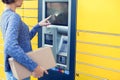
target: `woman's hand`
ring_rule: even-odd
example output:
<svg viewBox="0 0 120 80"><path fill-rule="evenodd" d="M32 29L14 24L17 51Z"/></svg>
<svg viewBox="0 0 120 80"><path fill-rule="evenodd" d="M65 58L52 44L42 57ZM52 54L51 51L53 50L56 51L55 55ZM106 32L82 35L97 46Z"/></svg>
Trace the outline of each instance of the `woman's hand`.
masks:
<svg viewBox="0 0 120 80"><path fill-rule="evenodd" d="M50 17L51 19L51 14L50 16L46 18L38 23L40 26L47 26L51 24L49 21Z"/></svg>
<svg viewBox="0 0 120 80"><path fill-rule="evenodd" d="M37 66L37 67L32 73L32 75L36 78L38 78L43 77L44 73L48 74L47 69L46 71L43 67Z"/></svg>

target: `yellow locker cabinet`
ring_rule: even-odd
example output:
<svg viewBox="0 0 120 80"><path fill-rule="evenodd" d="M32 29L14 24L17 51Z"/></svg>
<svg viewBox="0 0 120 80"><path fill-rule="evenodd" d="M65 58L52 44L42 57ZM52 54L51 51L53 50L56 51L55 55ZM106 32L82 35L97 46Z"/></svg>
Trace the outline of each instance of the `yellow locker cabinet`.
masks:
<svg viewBox="0 0 120 80"><path fill-rule="evenodd" d="M120 75L120 26L119 28L120 24L120 1L118 0L77 0L77 22L76 41L76 80L120 80L119 73Z"/></svg>

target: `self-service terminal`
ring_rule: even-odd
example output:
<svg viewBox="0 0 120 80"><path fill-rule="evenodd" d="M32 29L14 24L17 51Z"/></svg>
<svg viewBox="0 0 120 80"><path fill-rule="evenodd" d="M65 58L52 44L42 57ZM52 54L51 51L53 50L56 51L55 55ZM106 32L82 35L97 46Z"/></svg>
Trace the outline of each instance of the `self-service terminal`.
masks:
<svg viewBox="0 0 120 80"><path fill-rule="evenodd" d="M73 41L75 40L75 24L73 30L71 22L74 24L75 20L72 22L73 21L71 20L76 17L74 16L72 19L72 5L73 5L71 0L42 0L42 2L40 2L41 0L39 1L39 5L43 5L39 7L39 11L41 8L42 13L41 15L42 19L46 18L50 16L52 17L49 20L49 22L52 24L46 27L42 27L42 33L41 37L42 38L38 37L43 40L39 40L39 44L40 43L42 47L48 46L52 47L53 53L54 56L57 64L56 67L49 70L49 75L45 75L44 77L39 79L40 80L73 80L74 78L74 64L73 64L75 61L75 42L72 42L71 38L72 39L74 39ZM75 7L75 4L74 5ZM40 15L39 16L40 18Z"/></svg>
<svg viewBox="0 0 120 80"><path fill-rule="evenodd" d="M67 74L69 74L69 42L70 44L69 40L70 42L69 37L69 29L70 25L68 24L70 20L71 19L68 19L69 8L68 5L69 4L68 1L63 0L65 1L58 0L60 1L53 1L55 2L48 0L44 0L43 3L44 4L43 7L44 5L43 10L44 10L43 13L43 19L49 16L51 16L51 18L49 20L51 24L50 26L46 27L45 26L42 30L42 37L43 41L42 42L42 46L51 46L54 54L55 59L57 63L56 69L57 68L59 70L61 70L65 72Z"/></svg>

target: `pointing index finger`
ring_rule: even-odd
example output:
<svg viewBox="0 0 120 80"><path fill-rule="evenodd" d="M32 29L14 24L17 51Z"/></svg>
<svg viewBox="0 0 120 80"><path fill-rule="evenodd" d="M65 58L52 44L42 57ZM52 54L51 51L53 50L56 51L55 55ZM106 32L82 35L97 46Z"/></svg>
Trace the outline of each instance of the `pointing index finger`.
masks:
<svg viewBox="0 0 120 80"><path fill-rule="evenodd" d="M52 16L51 14L50 16L45 19L45 21L49 20Z"/></svg>

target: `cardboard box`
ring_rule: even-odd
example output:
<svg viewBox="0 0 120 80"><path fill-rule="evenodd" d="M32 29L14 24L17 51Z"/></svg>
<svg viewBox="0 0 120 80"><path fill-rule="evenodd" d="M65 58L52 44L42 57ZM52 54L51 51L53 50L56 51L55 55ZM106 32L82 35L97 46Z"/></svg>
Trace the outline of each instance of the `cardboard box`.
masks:
<svg viewBox="0 0 120 80"><path fill-rule="evenodd" d="M56 63L54 58L53 55L52 51L50 47L45 47L43 48L39 48L39 49L32 52L29 52L27 55L34 61L38 64L43 67L47 70L56 66ZM9 61L13 74L16 79L21 80L30 76L31 76L31 72L26 68L17 62L12 58L9 58Z"/></svg>

